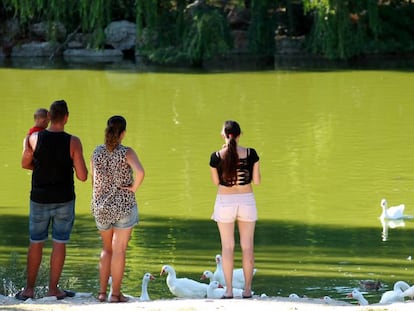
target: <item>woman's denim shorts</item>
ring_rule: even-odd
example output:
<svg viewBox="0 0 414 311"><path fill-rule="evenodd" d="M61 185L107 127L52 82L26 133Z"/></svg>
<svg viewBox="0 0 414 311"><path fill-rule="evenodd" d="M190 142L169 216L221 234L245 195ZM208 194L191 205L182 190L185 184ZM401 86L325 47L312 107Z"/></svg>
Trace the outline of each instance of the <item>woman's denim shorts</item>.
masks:
<svg viewBox="0 0 414 311"><path fill-rule="evenodd" d="M139 221L138 210L137 206L136 206L131 209L131 213L127 216L114 223L104 224L103 224L96 222L96 227L101 231L105 231L111 229L112 227L120 229L128 229L134 227Z"/></svg>

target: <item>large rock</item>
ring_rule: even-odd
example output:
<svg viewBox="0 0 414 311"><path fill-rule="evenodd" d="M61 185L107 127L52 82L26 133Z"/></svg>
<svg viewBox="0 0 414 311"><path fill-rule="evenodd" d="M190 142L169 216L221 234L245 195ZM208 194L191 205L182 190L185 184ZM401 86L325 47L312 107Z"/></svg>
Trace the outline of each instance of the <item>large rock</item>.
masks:
<svg viewBox="0 0 414 311"><path fill-rule="evenodd" d="M275 39L275 54L300 54L305 52L305 37L293 37L281 36L277 36Z"/></svg>
<svg viewBox="0 0 414 311"><path fill-rule="evenodd" d="M14 46L11 53L11 57L49 57L55 54L57 48L57 44L52 42L30 42L23 44Z"/></svg>
<svg viewBox="0 0 414 311"><path fill-rule="evenodd" d="M110 49L101 50L91 49L68 49L63 52L64 59L69 62L82 63L87 63L118 62L123 59L123 55L122 51L118 50Z"/></svg>
<svg viewBox="0 0 414 311"><path fill-rule="evenodd" d="M105 43L112 46L114 48L120 50L127 50L134 49L136 44L136 24L128 21L116 21L110 23L105 29L106 41Z"/></svg>

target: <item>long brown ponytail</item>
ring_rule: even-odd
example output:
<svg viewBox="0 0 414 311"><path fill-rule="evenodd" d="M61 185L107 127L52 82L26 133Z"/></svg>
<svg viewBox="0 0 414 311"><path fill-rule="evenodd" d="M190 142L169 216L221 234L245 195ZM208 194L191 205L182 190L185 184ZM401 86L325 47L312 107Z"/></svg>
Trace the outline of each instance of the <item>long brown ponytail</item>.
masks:
<svg viewBox="0 0 414 311"><path fill-rule="evenodd" d="M121 116L113 116L107 120L107 126L105 130L105 144L108 150L112 152L119 144L121 135L126 129L126 119Z"/></svg>
<svg viewBox="0 0 414 311"><path fill-rule="evenodd" d="M239 158L237 150L237 143L236 138L240 136L241 130L239 124L235 121L229 120L224 122L223 133L228 140L227 149L223 156L221 164L222 172L222 176L225 182L230 185L233 185L237 183L237 169L239 161Z"/></svg>

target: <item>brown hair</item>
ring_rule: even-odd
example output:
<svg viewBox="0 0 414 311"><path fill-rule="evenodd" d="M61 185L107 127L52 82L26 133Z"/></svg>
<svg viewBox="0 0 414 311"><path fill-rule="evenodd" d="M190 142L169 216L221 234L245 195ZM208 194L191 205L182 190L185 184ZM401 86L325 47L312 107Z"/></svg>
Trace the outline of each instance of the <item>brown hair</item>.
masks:
<svg viewBox="0 0 414 311"><path fill-rule="evenodd" d="M120 139L121 135L126 129L126 119L121 116L113 116L109 118L107 122L107 126L105 130L105 144L107 148L109 151L113 151L120 143Z"/></svg>
<svg viewBox="0 0 414 311"><path fill-rule="evenodd" d="M237 168L239 161L239 157L237 151L237 143L236 138L241 135L241 130L239 124L235 121L229 120L224 122L223 133L227 139L229 139L227 147L227 151L224 153L223 158L221 163L222 173L223 180L228 184L232 185L236 184L237 180Z"/></svg>
<svg viewBox="0 0 414 311"><path fill-rule="evenodd" d="M64 100L57 100L51 104L49 111L51 121L54 122L60 122L64 120L65 116L69 114L67 104Z"/></svg>

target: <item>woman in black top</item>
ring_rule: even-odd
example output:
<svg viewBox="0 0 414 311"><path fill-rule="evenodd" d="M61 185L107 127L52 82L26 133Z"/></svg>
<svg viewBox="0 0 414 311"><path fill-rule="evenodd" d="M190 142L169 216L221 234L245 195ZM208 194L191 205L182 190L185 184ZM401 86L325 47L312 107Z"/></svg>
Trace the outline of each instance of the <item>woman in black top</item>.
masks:
<svg viewBox="0 0 414 311"><path fill-rule="evenodd" d="M257 212L255 198L253 192L252 183L259 184L261 180L259 162L259 158L254 148L244 148L238 144L241 132L239 124L235 121L230 120L225 122L221 134L225 141L222 149L211 154L210 160L211 176L213 183L218 186L218 190L213 214L211 218L217 222L218 228L220 233L222 248L222 264L226 288L226 292L223 298L233 298L232 282L234 259L234 251L235 241L234 236L235 222L237 221L240 237L240 244L242 252L242 263L245 282L243 297L249 299L252 295L251 288L253 275L254 261L254 237L255 225L257 218Z"/></svg>

